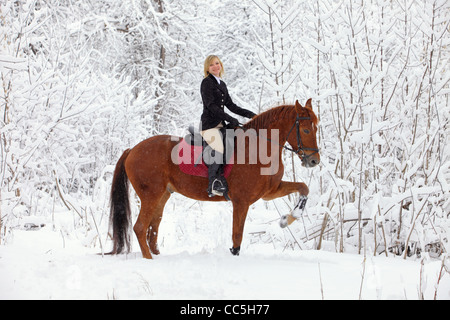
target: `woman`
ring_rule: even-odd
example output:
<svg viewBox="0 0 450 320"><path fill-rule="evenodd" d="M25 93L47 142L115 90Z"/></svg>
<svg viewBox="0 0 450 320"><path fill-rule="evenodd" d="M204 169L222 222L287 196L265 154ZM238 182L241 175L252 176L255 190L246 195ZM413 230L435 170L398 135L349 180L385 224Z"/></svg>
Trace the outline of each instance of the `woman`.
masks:
<svg viewBox="0 0 450 320"><path fill-rule="evenodd" d="M227 87L221 78L224 73L223 65L218 56L211 55L206 58L204 65L204 78L201 84L201 94L203 102L203 112L201 116L201 134L203 138L213 150L211 156L213 163L207 163L208 167L209 184L207 192L210 197L217 195L221 196L228 191L226 180L222 175L224 145L220 130L228 121L228 126L232 128L239 126L239 121L235 118L224 112L224 106L234 113L249 118L256 116L253 112L239 107L234 103L228 93ZM215 160L220 158L222 161Z"/></svg>

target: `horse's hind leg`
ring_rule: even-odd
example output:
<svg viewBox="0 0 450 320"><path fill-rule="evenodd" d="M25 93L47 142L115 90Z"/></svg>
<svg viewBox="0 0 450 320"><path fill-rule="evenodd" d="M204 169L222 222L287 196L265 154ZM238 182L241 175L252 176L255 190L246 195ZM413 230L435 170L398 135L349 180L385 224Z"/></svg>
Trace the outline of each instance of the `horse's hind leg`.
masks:
<svg viewBox="0 0 450 320"><path fill-rule="evenodd" d="M143 258L152 259L149 246L147 240L147 236L148 230L152 223L155 216L161 216L161 213L157 212L160 206L160 200L164 197L166 190L159 192L145 192L145 194L138 194L142 201L141 205L141 209L138 217L133 229L135 233L139 243Z"/></svg>
<svg viewBox="0 0 450 320"><path fill-rule="evenodd" d="M152 216L152 220L148 229L147 236L148 245L149 245L151 253L157 255L160 253L159 251L157 242L159 226L161 222L163 213L164 207L166 203L170 197L171 193L168 191L166 191L160 200Z"/></svg>

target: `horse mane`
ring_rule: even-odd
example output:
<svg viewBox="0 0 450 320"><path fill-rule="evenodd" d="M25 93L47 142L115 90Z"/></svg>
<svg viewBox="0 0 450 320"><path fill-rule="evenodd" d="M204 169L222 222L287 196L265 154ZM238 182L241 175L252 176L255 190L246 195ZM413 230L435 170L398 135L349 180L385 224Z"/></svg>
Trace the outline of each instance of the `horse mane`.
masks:
<svg viewBox="0 0 450 320"><path fill-rule="evenodd" d="M280 119L288 117L293 119L296 115L296 110L294 105L280 105L282 106L275 107L261 113L256 116L247 123L243 125L244 129L254 129L256 130L261 129L268 128L271 123ZM300 117L310 117L314 125L317 127L318 123L318 119L315 113L310 109L302 107Z"/></svg>

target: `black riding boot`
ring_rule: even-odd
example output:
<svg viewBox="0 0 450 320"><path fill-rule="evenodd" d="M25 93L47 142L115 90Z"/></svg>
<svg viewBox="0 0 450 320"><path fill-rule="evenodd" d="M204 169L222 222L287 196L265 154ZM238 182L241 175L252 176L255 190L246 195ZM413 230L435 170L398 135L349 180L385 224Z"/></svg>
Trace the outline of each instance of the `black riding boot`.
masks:
<svg viewBox="0 0 450 320"><path fill-rule="evenodd" d="M204 161L208 168L208 173L209 183L207 191L210 198L216 195L220 196L224 196L227 201L231 199L228 196L228 187L226 179L223 175L224 159L224 155L208 146L209 150L204 148L203 157Z"/></svg>
<svg viewBox="0 0 450 320"><path fill-rule="evenodd" d="M225 196L223 195L228 193L228 187L226 179L221 175L222 170L223 172L222 166L224 165L220 164L213 163L208 166L208 173L209 183L207 192L208 192L209 197L212 197L216 195L221 196Z"/></svg>

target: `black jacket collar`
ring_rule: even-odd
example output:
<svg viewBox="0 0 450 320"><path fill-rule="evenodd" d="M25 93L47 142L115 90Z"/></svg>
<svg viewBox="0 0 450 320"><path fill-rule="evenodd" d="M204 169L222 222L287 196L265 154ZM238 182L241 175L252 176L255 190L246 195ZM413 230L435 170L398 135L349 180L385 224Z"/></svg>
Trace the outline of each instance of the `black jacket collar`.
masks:
<svg viewBox="0 0 450 320"><path fill-rule="evenodd" d="M223 93L227 93L226 85L224 81L221 79L219 84L214 76L215 75L209 74L208 77Z"/></svg>

